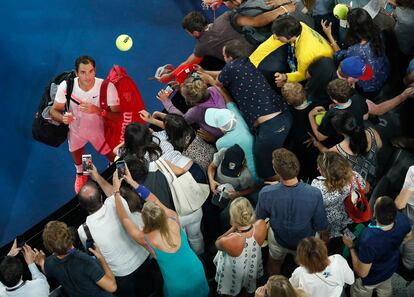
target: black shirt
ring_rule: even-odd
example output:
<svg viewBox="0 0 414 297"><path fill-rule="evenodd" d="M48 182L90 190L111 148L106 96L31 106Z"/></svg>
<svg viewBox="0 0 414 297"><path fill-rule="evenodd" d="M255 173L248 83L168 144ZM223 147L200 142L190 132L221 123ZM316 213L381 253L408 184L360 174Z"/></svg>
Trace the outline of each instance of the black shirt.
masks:
<svg viewBox="0 0 414 297"><path fill-rule="evenodd" d="M284 99L273 89L259 70L252 64L248 58L242 57L244 58L238 58L226 64L218 78L222 84L230 93L234 100L237 104L244 118L249 126L252 127L257 119L261 116L271 114L275 112L284 111L288 108Z"/></svg>
<svg viewBox="0 0 414 297"><path fill-rule="evenodd" d="M338 135L338 134L332 125L331 121L334 115L339 111L348 111L352 113L355 117L358 124L362 127L364 126L364 121L363 116L368 113L368 106L366 103L364 98L357 94L355 94L350 98L351 102L350 106L346 108L334 107L328 110L323 119L318 129L319 132L326 136L330 137L334 137Z"/></svg>

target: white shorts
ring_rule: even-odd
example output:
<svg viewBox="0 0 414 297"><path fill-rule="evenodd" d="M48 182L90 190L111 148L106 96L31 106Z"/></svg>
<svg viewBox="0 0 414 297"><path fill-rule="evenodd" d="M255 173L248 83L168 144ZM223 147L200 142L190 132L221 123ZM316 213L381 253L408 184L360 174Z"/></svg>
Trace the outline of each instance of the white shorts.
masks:
<svg viewBox="0 0 414 297"><path fill-rule="evenodd" d="M105 155L111 152L111 150L110 146L106 143L105 138L103 133L94 133L93 136L89 136L88 139L85 138L79 135L74 129L70 129L68 134L69 152L73 152L82 148L89 142L94 147L97 152L103 155Z"/></svg>
<svg viewBox="0 0 414 297"><path fill-rule="evenodd" d="M288 253L293 255L295 256L297 251L289 249L282 246L276 241L272 228L270 228L272 227L268 228L268 236L269 254L274 260L283 261L286 256Z"/></svg>

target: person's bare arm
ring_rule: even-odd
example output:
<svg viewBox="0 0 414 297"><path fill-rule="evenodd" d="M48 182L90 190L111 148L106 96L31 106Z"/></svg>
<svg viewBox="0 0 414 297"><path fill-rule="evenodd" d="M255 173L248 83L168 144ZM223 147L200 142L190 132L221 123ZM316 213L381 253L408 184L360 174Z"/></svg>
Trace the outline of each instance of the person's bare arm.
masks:
<svg viewBox="0 0 414 297"><path fill-rule="evenodd" d="M215 179L216 172L217 168L213 163L210 163L208 167L208 171L207 172L210 188L210 189L212 192L216 192L216 188L220 185Z"/></svg>
<svg viewBox="0 0 414 297"><path fill-rule="evenodd" d="M113 293L117 290L117 286L115 278L105 259L96 244L94 248L89 248L89 251L93 253L96 258L104 271L104 276L99 280L96 283L99 287L108 292Z"/></svg>
<svg viewBox="0 0 414 297"><path fill-rule="evenodd" d="M407 189L402 189L397 197L396 196L395 203L397 208L400 209L404 209L406 206L409 199L413 196L414 192Z"/></svg>
<svg viewBox="0 0 414 297"><path fill-rule="evenodd" d="M58 122L63 123L67 125L71 123L74 119L73 115L69 115L65 113L64 114L65 107L65 103L59 103L55 101L50 110L50 114L53 120Z"/></svg>
<svg viewBox="0 0 414 297"><path fill-rule="evenodd" d="M252 16L238 15L236 21L239 26L262 27L267 25L271 23L277 18L281 15L295 11L295 4L293 3L289 3L291 4L284 5L270 11L266 12L263 13L256 16Z"/></svg>
<svg viewBox="0 0 414 297"><path fill-rule="evenodd" d="M91 169L88 170L89 173L92 179L93 180L97 183L103 191L105 193L106 197L108 197L112 195L113 186L105 179L99 174L94 164L91 164Z"/></svg>
<svg viewBox="0 0 414 297"><path fill-rule="evenodd" d="M362 278L366 277L371 269L372 263L365 263L361 262L358 256L357 252L353 246L353 242L352 239L344 235L342 236L343 242L348 248L349 248L352 260L353 268L356 273Z"/></svg>
<svg viewBox="0 0 414 297"><path fill-rule="evenodd" d="M378 115L376 116L382 115L390 111L405 101L408 97L413 96L413 92L414 92L413 88L407 88L407 89L402 92L402 93L391 99L390 99L378 104L373 103L371 100L366 100L366 102L368 106L368 113L371 115Z"/></svg>
<svg viewBox="0 0 414 297"><path fill-rule="evenodd" d="M413 239L413 235L411 230L410 232L407 233L402 243L403 244L404 244L409 241Z"/></svg>
<svg viewBox="0 0 414 297"><path fill-rule="evenodd" d="M156 125L157 126L163 129L164 129L164 122L153 117L149 112L145 110L144 110L139 111L139 112L141 119L142 119L146 122L150 124Z"/></svg>
<svg viewBox="0 0 414 297"><path fill-rule="evenodd" d="M327 139L329 137L323 134L318 131L318 125L316 124L315 117L319 112L325 111L325 109L321 106L317 106L309 112L308 116L312 131L314 135L318 141L323 141Z"/></svg>

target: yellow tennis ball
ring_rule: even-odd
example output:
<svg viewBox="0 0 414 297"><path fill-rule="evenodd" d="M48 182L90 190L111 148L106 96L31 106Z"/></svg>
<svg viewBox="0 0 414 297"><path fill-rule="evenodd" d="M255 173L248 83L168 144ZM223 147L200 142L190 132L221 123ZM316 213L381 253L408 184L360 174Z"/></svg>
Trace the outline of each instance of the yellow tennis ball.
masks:
<svg viewBox="0 0 414 297"><path fill-rule="evenodd" d="M319 112L315 117L315 121L318 126L320 126L321 123L326 113L325 111L323 112Z"/></svg>
<svg viewBox="0 0 414 297"><path fill-rule="evenodd" d="M132 39L129 35L125 34L122 34L118 36L116 40L116 47L121 51L127 51L131 48L133 44L133 40Z"/></svg>
<svg viewBox="0 0 414 297"><path fill-rule="evenodd" d="M334 7L333 12L334 16L338 19L341 20L345 20L347 17L348 11L349 13L349 8L344 4L338 4Z"/></svg>

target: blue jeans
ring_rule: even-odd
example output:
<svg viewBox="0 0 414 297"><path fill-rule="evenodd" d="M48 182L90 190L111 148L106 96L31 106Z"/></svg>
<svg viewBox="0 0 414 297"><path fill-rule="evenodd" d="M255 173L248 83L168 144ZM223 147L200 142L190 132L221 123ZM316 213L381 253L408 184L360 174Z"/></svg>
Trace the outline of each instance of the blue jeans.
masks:
<svg viewBox="0 0 414 297"><path fill-rule="evenodd" d="M261 178L269 178L275 175L272 163L272 154L274 150L282 147L289 133L292 123L292 117L289 111L287 110L273 118L259 125L256 129L254 147L254 153L258 175Z"/></svg>

